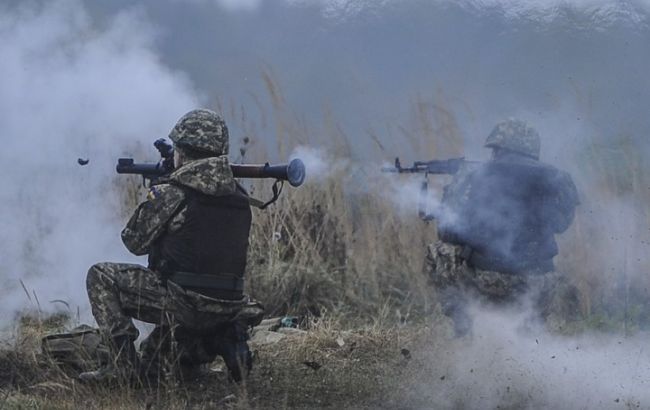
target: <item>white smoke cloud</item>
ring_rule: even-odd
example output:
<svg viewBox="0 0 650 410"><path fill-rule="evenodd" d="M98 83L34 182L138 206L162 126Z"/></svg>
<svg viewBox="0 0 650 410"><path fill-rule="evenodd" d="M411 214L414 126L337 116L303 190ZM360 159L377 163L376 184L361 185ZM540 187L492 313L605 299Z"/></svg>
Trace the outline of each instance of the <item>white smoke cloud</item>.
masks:
<svg viewBox="0 0 650 410"><path fill-rule="evenodd" d="M409 174L400 176L390 173L384 175L381 183L382 189L380 193L386 202L392 203L396 210L402 214L412 216L420 214L427 217L436 219L438 223L453 224L457 222L457 216L453 210L443 206L441 202L442 192L438 187L439 185L422 174L418 175ZM440 176L435 176L431 178L444 178ZM381 168L389 168L387 164ZM422 186L426 183L426 187Z"/></svg>
<svg viewBox="0 0 650 410"><path fill-rule="evenodd" d="M324 149L316 148L308 146L297 146L292 152L290 156L290 160L298 158L305 164L305 183L316 183L324 181L347 166L348 162L347 160L335 158Z"/></svg>
<svg viewBox="0 0 650 410"><path fill-rule="evenodd" d="M472 409L495 408L550 408L565 409L586 408L591 409L648 408L650 397L646 384L650 374L648 366L650 352L645 348L647 333L628 338L622 336L585 334L577 337L564 337L550 334L539 328L531 327L528 321L529 311L506 310L474 306L474 325L473 337L446 342L446 348L431 349L425 359L431 366L429 375L418 374L407 380L410 394L404 401L409 408L429 408L431 402L441 409L461 408Z"/></svg>
<svg viewBox="0 0 650 410"><path fill-rule="evenodd" d="M110 20L105 28L98 29L78 0L58 0L40 5L32 3L15 8L0 6L0 135L2 142L0 161L7 168L0 175L0 203L0 278L2 303L0 323L10 320L15 310L30 304L19 283L23 281L29 292L37 296L43 309L49 309L51 299L63 299L86 310L85 274L91 264L106 260L135 261L121 244L119 233L124 221L120 215L121 205L114 184L114 164L127 148L142 144L148 147L155 138L166 135L177 118L198 104L199 99L185 78L162 65L152 48L155 32L137 10L122 12ZM83 168L77 164L77 157L89 157L90 163Z"/></svg>

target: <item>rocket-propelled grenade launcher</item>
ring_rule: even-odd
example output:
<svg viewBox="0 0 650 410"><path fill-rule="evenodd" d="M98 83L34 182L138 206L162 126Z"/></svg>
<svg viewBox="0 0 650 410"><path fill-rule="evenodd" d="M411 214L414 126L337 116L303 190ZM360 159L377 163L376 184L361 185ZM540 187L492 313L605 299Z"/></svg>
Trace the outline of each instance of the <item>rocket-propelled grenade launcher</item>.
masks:
<svg viewBox="0 0 650 410"><path fill-rule="evenodd" d="M232 164L230 165L235 178L272 178L278 180L287 181L294 187L299 187L304 182L305 174L305 168L303 162L299 159L294 159L287 164L271 165L267 163L262 165L256 164ZM135 174L142 175L145 179L150 180L155 179L170 173L161 163L135 163L132 158L119 158L116 168L117 173L122 174Z"/></svg>
<svg viewBox="0 0 650 410"><path fill-rule="evenodd" d="M283 182L288 181L291 186L298 187L302 185L305 179L306 173L304 163L299 159L293 159L288 164L270 165L269 163L261 164L232 164L230 165L235 178L271 178L277 180L273 186L273 199L259 207L264 208L277 200L282 189ZM155 184L157 180L170 174L174 171L174 166L173 159L174 155L173 146L163 138L154 141L154 145L161 155L161 160L157 163L135 163L134 158L119 158L116 168L117 174L134 174L141 175L144 181L149 181L150 185Z"/></svg>

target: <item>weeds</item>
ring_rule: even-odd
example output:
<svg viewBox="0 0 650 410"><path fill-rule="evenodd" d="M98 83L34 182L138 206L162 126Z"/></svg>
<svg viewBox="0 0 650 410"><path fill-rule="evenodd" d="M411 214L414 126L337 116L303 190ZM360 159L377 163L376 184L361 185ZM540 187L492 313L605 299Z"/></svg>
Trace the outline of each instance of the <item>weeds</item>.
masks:
<svg viewBox="0 0 650 410"><path fill-rule="evenodd" d="M296 146L307 144L319 151L326 169L318 169L319 175L310 175L309 162L307 184L297 189L286 188L279 202L264 211L255 211L250 243L247 279L248 292L264 304L270 316L286 314L320 316L324 311L345 314L355 322L371 322L386 309L396 321L421 320L435 310L435 294L421 273L426 244L436 240L435 223L425 224L416 217L414 197L412 212L405 212L391 200L387 181L378 175L381 164L395 153L417 154L419 159L462 156L466 142L451 106L454 97L439 90L430 101L418 95L411 103L410 124L389 127L386 131L395 141L381 141L376 130L369 130L367 138L377 150L363 159L353 158L352 144L357 142L325 110L325 131L314 132L288 107L272 71L267 68L262 75L269 98L253 96L259 113L259 119L237 105L218 102L215 108L245 134L232 140L233 157L239 162L257 163L280 157L285 161ZM625 317L633 328L650 327L649 315L634 310L646 310L649 284L646 273L650 267L642 254L650 239L646 228L650 213L647 209L649 174L631 140L623 136L605 144L592 141L582 148L572 167L582 195L582 204L569 231L558 237L561 251L556 259L558 271L565 273L579 289L582 312L587 316ZM135 181L125 182L122 178L124 213L130 212L144 195ZM245 181L252 195L264 197L269 191L270 181ZM439 191L448 180L438 177L430 179L432 189ZM621 279L627 290L621 293Z"/></svg>
<svg viewBox="0 0 650 410"><path fill-rule="evenodd" d="M56 408L110 408L155 407L198 408L227 407L231 408L358 405L359 396L367 400L362 404L370 407L391 402L390 395L410 357L410 346L424 335L431 344L430 328L443 329L436 311L435 295L421 271L426 245L436 239L435 225L421 222L414 211L406 214L387 199L386 181L376 176L387 149L372 129L368 135L381 152L360 166L358 162L338 160L351 158L350 141L336 121L327 116L328 144L323 144L323 155L336 159L337 166L298 189L286 189L279 201L265 211L255 211L251 234L247 278L247 291L266 306L268 316L287 315L307 316L310 332L302 339L287 345L258 347L258 366L252 378L241 386L228 385L222 378L177 389L161 386L147 394L121 385L118 402L113 400L115 389L82 386L37 357L41 335L63 328L69 319L66 315L43 317L37 297L22 285L29 300L39 306L38 313L19 316L17 345L0 353L0 408L48 408L48 397L57 397ZM595 209L593 204L626 195L632 197L631 210L619 224L632 227L629 235L645 238L648 218L646 185L650 178L625 137L614 152L594 144L578 163L584 174L593 176L582 189L593 196L584 200L573 226L562 239L558 266L579 288L582 311L587 317L584 328L627 333L650 327L648 297L647 260L636 257L638 249L611 255L606 266L601 263L603 255L594 256L595 251L616 247L602 233L603 221L610 216L611 208ZM256 124L243 109L216 107L245 132L235 154L238 162L263 162L278 155L285 158L297 144L314 143L305 124L287 109L280 88L269 71L263 77L271 98L272 115L265 113L258 97L262 120ZM460 156L464 142L453 112L447 108L447 97L440 92L432 104L418 98L412 103L413 121L412 127L398 127L400 150L415 152L424 157ZM125 219L144 195L139 179L120 179L115 185L120 191ZM269 152L258 133L267 131L272 126L278 152ZM255 196L268 192L268 181L255 181L248 186ZM232 401L222 401L233 393L237 397ZM431 181L438 189L444 181Z"/></svg>

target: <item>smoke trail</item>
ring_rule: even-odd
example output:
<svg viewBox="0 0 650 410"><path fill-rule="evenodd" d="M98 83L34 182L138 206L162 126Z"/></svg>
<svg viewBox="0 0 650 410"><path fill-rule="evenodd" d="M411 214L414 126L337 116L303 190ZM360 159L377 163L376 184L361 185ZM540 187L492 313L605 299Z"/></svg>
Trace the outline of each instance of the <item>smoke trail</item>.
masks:
<svg viewBox="0 0 650 410"><path fill-rule="evenodd" d="M415 176L411 175L399 176L388 174L379 179L377 186L378 194L385 201L392 204L398 212L406 216L415 218L417 215L428 220L435 220L438 225L456 225L460 224L457 213L451 208L442 204L443 190L439 188L441 181L435 181L431 178L421 175ZM441 176L434 176L440 179L450 180ZM388 168L388 164L381 168Z"/></svg>
<svg viewBox="0 0 650 410"><path fill-rule="evenodd" d="M61 0L17 6L0 6L0 104L0 135L3 141L0 160L7 168L0 176L0 201L3 205L0 212L0 277L2 304L0 323L6 323L17 309L30 304L35 307L35 294L42 309L51 309L51 299L64 299L72 306L86 307L85 272L92 263L105 260L135 261L121 245L119 234L123 222L121 214L122 200L113 182L114 163L117 157L136 147L148 146L154 138L165 135L179 116L197 105L198 99L185 77L164 67L152 49L155 33L141 14L134 10L116 14L103 29L96 27L80 1ZM85 168L76 163L78 157L88 157L90 162ZM20 279L32 295L32 302L20 289Z"/></svg>
<svg viewBox="0 0 650 410"><path fill-rule="evenodd" d="M328 153L325 149L306 146L297 146L288 158L292 159L297 158L302 160L305 165L306 171L306 183L318 183L326 180L346 168L349 164L348 160L344 159L336 158Z"/></svg>

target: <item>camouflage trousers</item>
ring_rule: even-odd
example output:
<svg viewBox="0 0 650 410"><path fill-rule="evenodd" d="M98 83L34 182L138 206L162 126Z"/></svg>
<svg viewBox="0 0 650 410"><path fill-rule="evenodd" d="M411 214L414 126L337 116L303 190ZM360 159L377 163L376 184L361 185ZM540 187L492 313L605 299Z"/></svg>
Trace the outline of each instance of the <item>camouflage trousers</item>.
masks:
<svg viewBox="0 0 650 410"><path fill-rule="evenodd" d="M140 265L117 263L97 263L89 269L87 277L87 289L93 314L102 333L112 339L123 337L134 340L138 337L139 333L132 320L134 318L144 322L156 324L156 328L141 346L144 353L159 351L165 341L172 342L178 339L185 340L192 345L187 349L195 353L201 350L201 344L196 342L203 340L210 341L220 332L228 333L228 328L232 325L244 328L258 324L263 317L263 306L245 296L240 300L235 301L215 299L184 289L170 281L164 282L159 274ZM207 362L213 359L200 354L194 361ZM174 338L175 333L186 337Z"/></svg>
<svg viewBox="0 0 650 410"><path fill-rule="evenodd" d="M429 245L424 267L425 271L436 290L442 312L453 321L455 333L460 336L468 333L472 327L472 321L467 311L467 306L471 301L500 306L522 304L526 301L532 302L533 320L541 319L551 331L561 331L567 322L579 319L579 303L577 289L569 283L565 276L556 272L539 273L535 272L525 272L514 274L483 270L468 266L462 257L463 247L439 241Z"/></svg>

